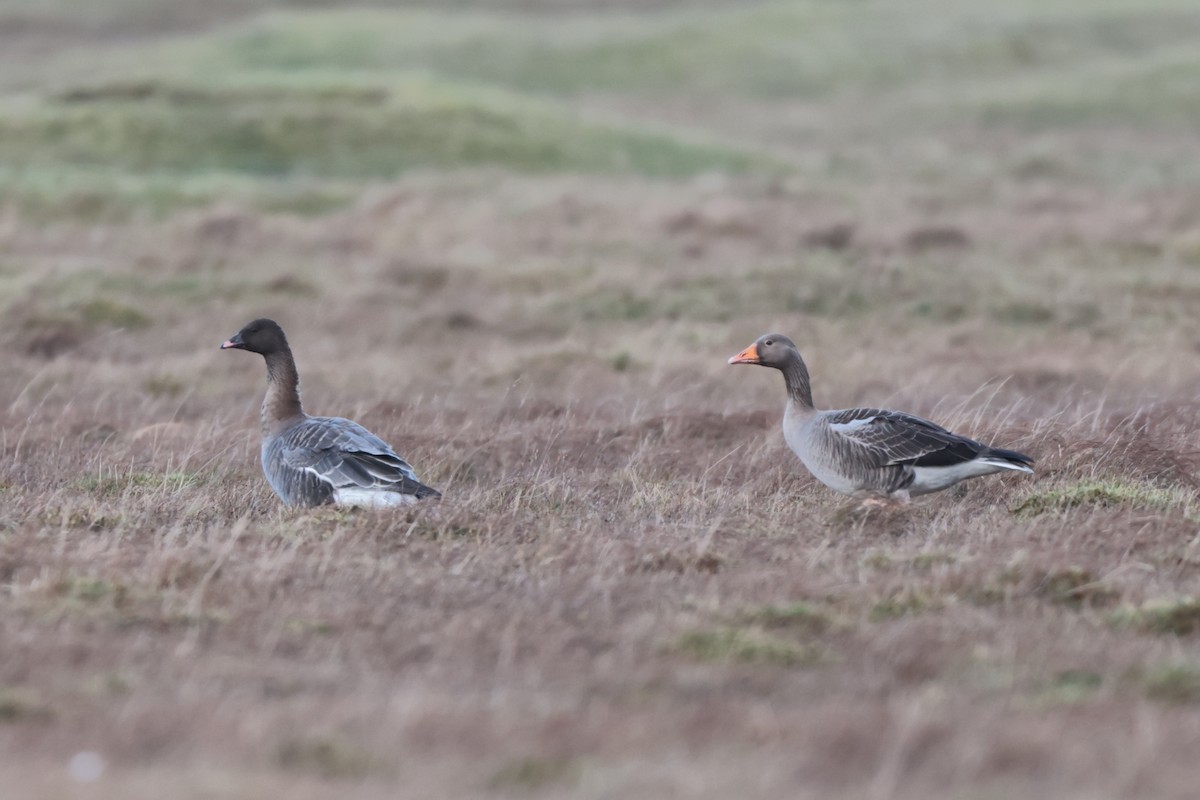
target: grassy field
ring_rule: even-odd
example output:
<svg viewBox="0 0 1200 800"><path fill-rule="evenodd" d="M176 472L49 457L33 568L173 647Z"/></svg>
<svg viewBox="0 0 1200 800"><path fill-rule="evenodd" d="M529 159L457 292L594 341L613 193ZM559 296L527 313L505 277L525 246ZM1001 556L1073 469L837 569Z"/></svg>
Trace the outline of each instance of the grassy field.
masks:
<svg viewBox="0 0 1200 800"><path fill-rule="evenodd" d="M1193 798L1200 727L1200 313L1200 13L1191 0L636 2L341 3L0 0L0 767L4 798L811 798L815 800ZM780 376L724 361L769 330L791 334L810 362L819 406L895 406L1036 457L1037 475L982 479L891 513L865 513L812 481L782 442ZM446 498L406 513L281 510L257 467L261 359L216 348L248 319L267 314L285 325L296 351L309 411L353 416L392 442ZM79 752L98 753L104 774L85 786L69 768Z"/></svg>

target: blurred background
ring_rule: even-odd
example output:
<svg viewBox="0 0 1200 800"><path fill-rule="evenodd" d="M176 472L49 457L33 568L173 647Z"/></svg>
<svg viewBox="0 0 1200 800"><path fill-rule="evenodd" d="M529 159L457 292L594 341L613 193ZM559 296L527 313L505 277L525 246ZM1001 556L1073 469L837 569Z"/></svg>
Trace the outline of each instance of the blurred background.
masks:
<svg viewBox="0 0 1200 800"><path fill-rule="evenodd" d="M1200 327L1200 5L1194 0L475 0L435 3L236 0L0 0L0 754L0 784L26 797L69 796L71 756L96 751L109 770L93 797L394 797L397 784L424 796L960 798L1194 796L1200 573L1195 541ZM781 442L779 376L725 360L772 329L793 336L810 364L818 406L896 406L1038 458L1036 476L978 481L878 524L810 480ZM257 316L278 318L295 348L309 412L353 416L394 444L447 499L431 514L282 513L258 469L262 361L217 346Z"/></svg>
<svg viewBox="0 0 1200 800"><path fill-rule="evenodd" d="M1196 136L1200 14L1185 0L1068 0L990 3L799 0L792 2L457 2L440 4L126 0L87 3L4 0L0 7L0 186L5 224L4 335L22 353L44 356L105 346L119 353L138 328L166 337L200 312L222 312L217 340L261 310L337 327L341 315L404 313L369 333L391 344L441 336L525 340L569 334L587 350L635 367L665 330L723 350L772 326L845 340L887 349L908 333L945 351L1002 348L997 358L1022 360L1053 337L1080 346L1072 367L1127 361L1098 340L1190 350L1197 331L1189 301L1200 290ZM1052 375L1062 366L1046 351L1038 361L989 371ZM1173 381L1172 359L1155 358L1155 376ZM53 246L36 233L54 228Z"/></svg>

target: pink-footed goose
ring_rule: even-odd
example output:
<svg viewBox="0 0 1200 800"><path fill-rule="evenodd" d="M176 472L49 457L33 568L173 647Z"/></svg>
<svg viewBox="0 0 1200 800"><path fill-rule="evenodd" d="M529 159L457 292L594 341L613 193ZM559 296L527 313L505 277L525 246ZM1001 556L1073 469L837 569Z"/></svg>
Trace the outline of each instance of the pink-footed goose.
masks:
<svg viewBox="0 0 1200 800"><path fill-rule="evenodd" d="M863 498L865 504L906 503L910 497L942 490L966 479L1004 471L1032 473L1033 458L1015 451L990 447L949 431L932 422L910 414L870 408L818 411L813 404L808 370L793 341L781 334L767 334L729 360L730 364L755 364L781 370L789 395L782 424L786 442L817 480L837 492Z"/></svg>
<svg viewBox="0 0 1200 800"><path fill-rule="evenodd" d="M329 503L360 506L403 506L423 498L440 496L439 492L420 482L411 466L385 442L355 422L343 418L307 416L300 402L298 375L292 353L281 327L271 319L257 319L244 326L239 332L221 345L221 349L241 349L263 355L267 366L268 386L261 410L262 445L261 460L266 479L287 506L316 506Z"/></svg>

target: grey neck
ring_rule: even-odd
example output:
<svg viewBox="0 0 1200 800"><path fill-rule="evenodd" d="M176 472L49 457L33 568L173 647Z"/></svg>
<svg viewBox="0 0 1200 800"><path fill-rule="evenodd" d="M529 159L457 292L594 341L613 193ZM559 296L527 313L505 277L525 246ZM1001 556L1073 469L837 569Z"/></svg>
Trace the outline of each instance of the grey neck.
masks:
<svg viewBox="0 0 1200 800"><path fill-rule="evenodd" d="M790 400L806 410L814 409L808 370L801 356L797 353L793 353L792 357L781 368Z"/></svg>
<svg viewBox="0 0 1200 800"><path fill-rule="evenodd" d="M299 393L299 381L294 359L289 348L264 355L268 377L268 386L261 410L261 422L264 435L268 435L278 430L283 424L304 416Z"/></svg>

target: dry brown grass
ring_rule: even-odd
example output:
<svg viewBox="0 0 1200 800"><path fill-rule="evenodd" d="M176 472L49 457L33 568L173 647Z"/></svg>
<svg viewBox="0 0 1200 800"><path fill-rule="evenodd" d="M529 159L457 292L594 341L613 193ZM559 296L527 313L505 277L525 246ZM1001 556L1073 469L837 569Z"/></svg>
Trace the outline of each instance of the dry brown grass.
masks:
<svg viewBox="0 0 1200 800"><path fill-rule="evenodd" d="M887 136L853 143L872 156L852 185L825 187L796 176L679 179L513 174L496 170L418 174L360 190L350 207L308 217L228 203L124 221L39 217L16 207L0 213L0 450L0 784L16 798L82 795L66 767L75 752L98 751L108 766L89 798L425 797L1184 798L1193 796L1200 642L1198 336L1197 187L1107 185L1000 174L984 189L965 173L931 186L884 169ZM913 411L1038 458L1036 476L978 480L895 513L864 513L811 481L781 441L781 381L770 371L727 368L725 359L767 330L786 331L802 345L823 405L882 404ZM266 314L281 320L296 350L309 411L353 416L392 442L445 497L406 513L281 510L258 470L256 413L264 381L261 360L216 348L245 321ZM662 105L659 116L700 113Z"/></svg>
<svg viewBox="0 0 1200 800"><path fill-rule="evenodd" d="M451 188L410 181L337 217L312 222L228 210L115 229L5 227L4 248L31 284L55 285L6 317L3 503L0 540L4 777L36 792L64 791L64 762L76 750L99 750L109 762L108 796L317 793L330 781L366 796L388 796L397 783L449 796L545 791L558 797L684 792L690 795L922 797L940 791L1180 796L1190 790L1191 697L1141 676L1197 656L1191 627L1157 627L1145 606L1198 595L1194 479L1197 432L1192 379L1163 367L1187 354L1184 342L1081 336L1054 323L1005 327L975 312L955 322L906 320L884 291L853 315L758 309L771 294L807 290L814 282L747 266L815 256L789 234L791 194L734 184L720 190L488 176ZM922 502L905 514L863 516L807 478L779 439L777 375L725 368L724 358L767 327L792 331L810 353L822 400L895 402L1038 456L1037 478L981 481ZM255 411L264 379L257 359L217 352L216 345L250 316L275 314L292 332L311 409L352 414L399 445L447 499L407 514L280 511L256 468ZM149 318L148 327L124 331L71 312L70 290L95 270L125 288L117 297ZM876 292L875 263L883 247L863 243L846 260L845 284ZM732 234L706 221L711 207L753 208L754 231ZM61 350L44 349L41 298L59 304ZM717 286L711 320L694 301L674 312L675 299L695 286ZM623 292L644 299L649 311L592 312ZM1103 314L1104 324L1136 332L1136 322ZM1003 251L1007 243L975 230L971 236Z"/></svg>

